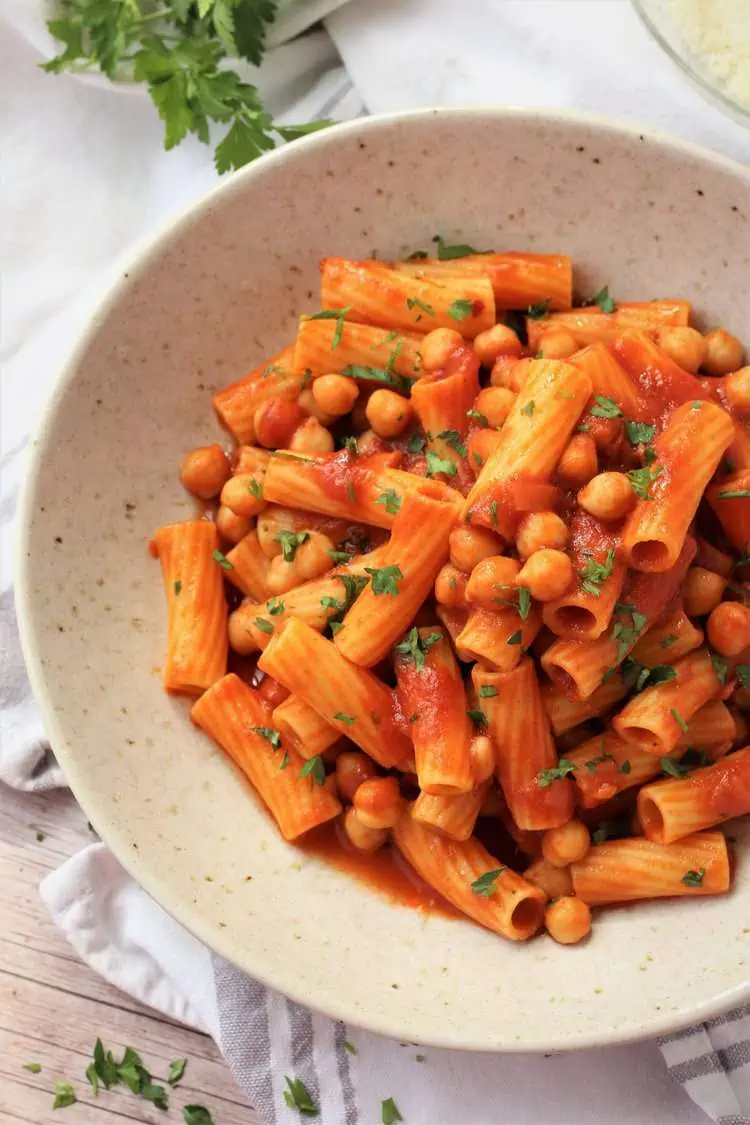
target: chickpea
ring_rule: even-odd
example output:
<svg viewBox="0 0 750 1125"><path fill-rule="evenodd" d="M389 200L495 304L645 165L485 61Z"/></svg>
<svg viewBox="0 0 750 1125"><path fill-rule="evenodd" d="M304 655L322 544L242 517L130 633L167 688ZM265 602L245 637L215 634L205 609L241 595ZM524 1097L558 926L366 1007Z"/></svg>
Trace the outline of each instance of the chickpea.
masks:
<svg viewBox="0 0 750 1125"><path fill-rule="evenodd" d="M579 820L573 818L564 825L547 830L542 837L542 853L544 858L555 867L565 867L584 858L590 848L590 837L588 828Z"/></svg>
<svg viewBox="0 0 750 1125"><path fill-rule="evenodd" d="M332 567L332 562L329 551L333 549L333 543L328 537L319 532L307 532L307 539L296 548L293 559L286 560L281 553L271 559L266 575L266 583L269 594L277 596L304 582L320 576Z"/></svg>
<svg viewBox="0 0 750 1125"><path fill-rule="evenodd" d="M469 602L490 609L497 609L502 599L513 600L515 584L520 570L519 561L508 557L495 555L481 560L472 571L466 586L466 597Z"/></svg>
<svg viewBox="0 0 750 1125"><path fill-rule="evenodd" d="M518 357L511 355L501 355L495 362L493 366L490 378L490 384L494 387L503 387L509 389L514 389L513 376L513 372L520 361Z"/></svg>
<svg viewBox="0 0 750 1125"><path fill-rule="evenodd" d="M257 515L264 507L266 502L263 497L263 480L265 473L255 473L236 474L227 481L221 491L221 504L231 509L235 515L249 518Z"/></svg>
<svg viewBox="0 0 750 1125"><path fill-rule="evenodd" d="M446 563L440 570L435 580L434 593L437 602L442 605L456 607L465 607L466 601L467 575L450 563Z"/></svg>
<svg viewBox="0 0 750 1125"><path fill-rule="evenodd" d="M476 735L470 742L469 749L475 785L479 786L489 779L494 775L496 762L494 747L490 739L484 735Z"/></svg>
<svg viewBox="0 0 750 1125"><path fill-rule="evenodd" d="M746 413L750 412L750 366L744 366L727 375L724 386L730 405L739 412Z"/></svg>
<svg viewBox="0 0 750 1125"><path fill-rule="evenodd" d="M684 370L695 375L703 364L707 355L707 343L702 334L695 329L687 326L675 327L662 328L658 335L659 346L667 353L674 362Z"/></svg>
<svg viewBox="0 0 750 1125"><path fill-rule="evenodd" d="M371 396L367 404L365 412L368 421L373 431L379 436L386 439L398 437L411 423L414 415L414 411L410 400L395 392L387 389L378 389Z"/></svg>
<svg viewBox="0 0 750 1125"><path fill-rule="evenodd" d="M702 566L694 566L689 569L685 578L683 586L683 604L685 613L690 617L704 616L712 612L720 603L727 585L727 579Z"/></svg>
<svg viewBox="0 0 750 1125"><path fill-rule="evenodd" d="M567 896L558 899L547 907L545 914L545 924L548 934L557 942L563 944L574 944L582 940L591 932L591 914L588 905L576 897Z"/></svg>
<svg viewBox="0 0 750 1125"><path fill-rule="evenodd" d="M598 468L597 447L592 435L585 434L573 434L561 457L557 467L557 475L566 484L574 488L579 488L587 483L596 475Z"/></svg>
<svg viewBox="0 0 750 1125"><path fill-rule="evenodd" d="M230 475L230 467L225 453L220 445L214 444L209 446L197 448L185 455L180 466L180 480L186 490L203 500L210 500L219 494Z"/></svg>
<svg viewBox="0 0 750 1125"><path fill-rule="evenodd" d="M422 341L420 348L423 370L428 373L444 368L448 360L453 352L464 345L464 339L458 331L448 328L438 328L428 333Z"/></svg>
<svg viewBox="0 0 750 1125"><path fill-rule="evenodd" d="M355 808L349 806L344 815L343 826L346 835L352 845L359 850L369 852L374 852L386 842L388 835L387 831L369 828L363 824Z"/></svg>
<svg viewBox="0 0 750 1125"><path fill-rule="evenodd" d="M501 440L501 435L498 431L491 429L480 429L472 432L467 442L467 451L469 464L474 474L478 474Z"/></svg>
<svg viewBox="0 0 750 1125"><path fill-rule="evenodd" d="M572 581L573 569L569 556L558 549L544 548L529 556L517 576L517 585L526 587L533 598L542 602L552 601L562 596Z"/></svg>
<svg viewBox="0 0 750 1125"><path fill-rule="evenodd" d="M538 858L524 871L524 878L540 888L551 899L561 898L572 894L572 880L569 869L565 867L560 868L552 865L545 858Z"/></svg>
<svg viewBox="0 0 750 1125"><path fill-rule="evenodd" d="M502 543L499 537L491 531L481 528L474 528L466 526L459 526L452 531L449 538L450 554L450 561L453 566L468 575L482 559L499 554L502 547Z"/></svg>
<svg viewBox="0 0 750 1125"><path fill-rule="evenodd" d="M342 799L352 802L359 786L378 775L372 762L364 753L357 751L343 751L336 759L335 772L338 789Z"/></svg>
<svg viewBox="0 0 750 1125"><path fill-rule="evenodd" d="M280 682L269 675L265 674L257 689L258 693L271 709L274 709L287 699L290 693Z"/></svg>
<svg viewBox="0 0 750 1125"><path fill-rule="evenodd" d="M220 536L231 543L236 544L248 534L251 529L251 520L247 517L238 516L227 506L222 504L217 511L215 518L215 523Z"/></svg>
<svg viewBox="0 0 750 1125"><path fill-rule="evenodd" d="M233 474L248 474L265 472L270 462L271 454L267 451L256 446L245 445L237 447Z"/></svg>
<svg viewBox="0 0 750 1125"><path fill-rule="evenodd" d="M257 608L253 607L252 614L248 614L247 605L253 604L249 602L241 604L239 608L229 615L227 632L229 644L232 650L242 655L248 655L258 651L260 646L251 627L257 613Z"/></svg>
<svg viewBox="0 0 750 1125"><path fill-rule="evenodd" d="M474 347L480 361L483 366L491 367L501 355L512 355L518 357L522 355L523 347L516 333L508 326L501 324L497 324L492 328L487 330L474 337Z"/></svg>
<svg viewBox="0 0 750 1125"><path fill-rule="evenodd" d="M538 350L545 359L565 360L579 350L579 345L574 335L565 328L551 328L542 334L538 346Z"/></svg>
<svg viewBox="0 0 750 1125"><path fill-rule="evenodd" d="M707 353L702 367L711 375L720 376L735 372L742 367L744 358L744 350L740 340L723 329L717 329L707 334L705 338Z"/></svg>
<svg viewBox="0 0 750 1125"><path fill-rule="evenodd" d="M501 427L506 420L515 402L517 395L507 387L491 386L481 390L474 403L474 409L485 416L490 427L497 428Z"/></svg>
<svg viewBox="0 0 750 1125"><path fill-rule="evenodd" d="M334 440L329 430L315 417L309 416L296 428L289 441L288 448L292 451L316 455L329 453L334 450Z"/></svg>
<svg viewBox="0 0 750 1125"><path fill-rule="evenodd" d="M577 499L579 506L597 518L604 521L617 520L623 517L635 507L636 497L628 477L622 472L609 471L600 473L591 479L587 485L578 493Z"/></svg>
<svg viewBox="0 0 750 1125"><path fill-rule="evenodd" d="M521 391L529 374L530 374L534 360L528 357L517 361L511 369L509 383L510 389L517 393Z"/></svg>
<svg viewBox="0 0 750 1125"><path fill-rule="evenodd" d="M312 395L319 409L332 417L338 417L350 412L354 406L359 395L359 387L354 380L339 374L326 374L315 379L312 385Z"/></svg>
<svg viewBox="0 0 750 1125"><path fill-rule="evenodd" d="M720 604L712 611L708 619L706 629L709 644L721 655L727 657L737 657L750 643L750 610L738 603L728 601Z"/></svg>
<svg viewBox="0 0 750 1125"><path fill-rule="evenodd" d="M314 397L312 388L308 387L301 391L297 400L299 405L304 411L326 427L330 426L335 420L335 416L327 413L321 409Z"/></svg>
<svg viewBox="0 0 750 1125"><path fill-rule="evenodd" d="M360 822L369 829L390 829L397 823L401 812L402 800L398 780L394 777L376 777L362 782L354 792L353 803Z"/></svg>
<svg viewBox="0 0 750 1125"><path fill-rule="evenodd" d="M307 415L297 402L275 396L262 403L255 412L253 420L257 440L260 445L269 449L286 448L294 432Z"/></svg>
<svg viewBox="0 0 750 1125"><path fill-rule="evenodd" d="M568 541L568 529L562 519L555 513L551 511L542 511L530 514L521 522L516 535L516 545L518 552L522 559L526 559L539 550L546 547L563 550Z"/></svg>

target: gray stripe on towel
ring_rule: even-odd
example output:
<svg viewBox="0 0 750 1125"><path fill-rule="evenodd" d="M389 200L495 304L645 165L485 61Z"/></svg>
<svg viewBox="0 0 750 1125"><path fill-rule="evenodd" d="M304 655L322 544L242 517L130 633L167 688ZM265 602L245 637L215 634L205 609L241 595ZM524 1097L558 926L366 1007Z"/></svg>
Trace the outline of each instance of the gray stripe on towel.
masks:
<svg viewBox="0 0 750 1125"><path fill-rule="evenodd" d="M712 1051L668 1068L671 1076L680 1083L685 1083L691 1080L713 1073L730 1073L750 1063L750 1041L740 1041L723 1049Z"/></svg>
<svg viewBox="0 0 750 1125"><path fill-rule="evenodd" d="M276 1119L271 1068L271 1048L267 1007L267 991L262 985L239 972L221 958L214 956L212 960L220 1021L220 1048L238 1083L246 1092L265 1125L275 1125Z"/></svg>
<svg viewBox="0 0 750 1125"><path fill-rule="evenodd" d="M314 1039L312 1014L306 1009L291 1001L286 1001L290 1030L292 1063L294 1068L294 1076L303 1081L316 1105L320 1105L320 1089L318 1076L315 1067L313 1048Z"/></svg>
<svg viewBox="0 0 750 1125"><path fill-rule="evenodd" d="M349 1051L343 1046L346 1039L346 1025L338 1020L335 1025L335 1043L337 1068L343 1099L345 1115L345 1125L357 1125L357 1114L353 1082L351 1075L351 1063Z"/></svg>

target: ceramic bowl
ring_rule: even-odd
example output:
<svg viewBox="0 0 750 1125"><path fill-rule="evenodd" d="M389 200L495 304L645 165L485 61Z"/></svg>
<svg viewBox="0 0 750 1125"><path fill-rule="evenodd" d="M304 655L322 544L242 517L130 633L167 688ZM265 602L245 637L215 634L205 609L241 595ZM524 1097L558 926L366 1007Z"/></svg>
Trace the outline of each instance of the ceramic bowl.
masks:
<svg viewBox="0 0 750 1125"><path fill-rule="evenodd" d="M259 979L317 1010L402 1040L477 1050L545 1050L611 1043L662 1033L750 998L750 825L731 825L739 859L733 893L724 898L644 904L602 913L589 942L567 949L544 937L519 947L471 924L401 907L283 841L227 758L188 722L186 702L163 694L158 672L166 640L161 573L145 547L154 528L195 511L176 474L184 450L222 438L211 411L211 392L247 371L291 339L299 311L316 309L318 261L324 255L404 255L440 232L447 240L500 248L566 252L576 259L578 291L591 294L607 283L617 299L675 295L693 300L700 321L750 336L746 294L750 277L750 174L713 153L613 122L557 113L488 109L422 112L353 122L292 144L231 177L159 236L110 291L66 370L36 443L22 517L18 594L25 652L50 739L77 798L108 846L154 898L210 947Z"/></svg>

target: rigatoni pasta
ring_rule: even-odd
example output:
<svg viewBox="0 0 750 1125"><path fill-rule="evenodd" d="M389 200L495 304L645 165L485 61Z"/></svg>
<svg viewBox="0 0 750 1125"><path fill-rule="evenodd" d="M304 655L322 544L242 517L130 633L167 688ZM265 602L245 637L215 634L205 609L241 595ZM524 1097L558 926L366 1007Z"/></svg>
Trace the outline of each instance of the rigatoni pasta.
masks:
<svg viewBox="0 0 750 1125"><path fill-rule="evenodd" d="M617 301L607 288L573 308L573 265L566 255L484 251L436 238L432 257L421 251L405 261L323 259L318 309L302 310L293 342L212 397L216 415L238 445L231 455L217 443L196 448L181 462L180 479L202 504L195 518L158 529L150 546L161 562L168 608L165 688L196 696L191 717L240 768L289 841L317 847L349 868L380 848L379 862L411 865L432 890L469 918L512 940L529 940L541 927L562 944L581 941L591 929L591 907L646 898L724 894L731 878L724 823L750 812L750 749L742 709L750 706L750 457L743 374L734 372L702 343L684 300Z"/></svg>

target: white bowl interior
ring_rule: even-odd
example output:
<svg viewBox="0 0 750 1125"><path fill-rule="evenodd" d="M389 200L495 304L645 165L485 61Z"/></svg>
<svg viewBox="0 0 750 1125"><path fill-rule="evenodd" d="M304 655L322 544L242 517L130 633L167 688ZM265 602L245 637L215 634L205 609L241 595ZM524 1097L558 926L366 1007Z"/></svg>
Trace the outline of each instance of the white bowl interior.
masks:
<svg viewBox="0 0 750 1125"><path fill-rule="evenodd" d="M20 611L29 666L55 751L86 813L122 861L161 903L209 945L253 975L320 1010L401 1039L475 1049L548 1049L614 1042L662 1031L745 1000L750 993L748 825L734 827L740 858L734 892L722 899L650 904L603 913L586 945L565 949L544 938L518 947L472 925L402 908L282 841L231 764L188 720L186 703L165 696L158 673L164 653L165 615L159 568L145 550L149 534L161 523L187 517L195 510L176 479L182 452L221 436L211 411L210 392L247 371L292 337L298 312L317 309L318 258L327 255L398 255L426 245L436 232L483 247L565 252L575 257L578 292L591 294L607 283L615 299L678 296L694 300L701 319L750 336L746 293L750 270L750 178L732 165L688 147L598 121L525 112L453 111L357 122L292 146L231 179L170 231L124 278L96 318L61 387L39 438L27 493L21 549Z"/></svg>

